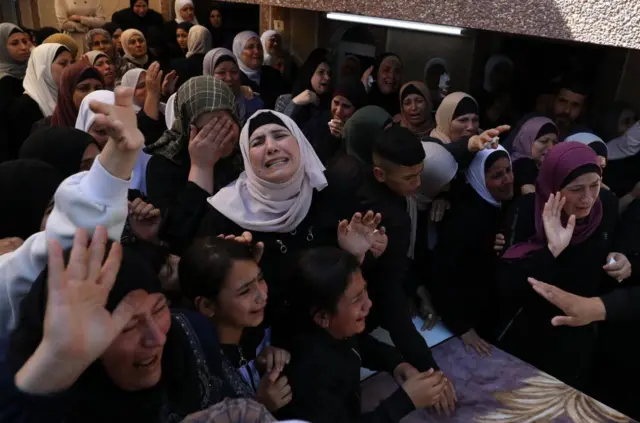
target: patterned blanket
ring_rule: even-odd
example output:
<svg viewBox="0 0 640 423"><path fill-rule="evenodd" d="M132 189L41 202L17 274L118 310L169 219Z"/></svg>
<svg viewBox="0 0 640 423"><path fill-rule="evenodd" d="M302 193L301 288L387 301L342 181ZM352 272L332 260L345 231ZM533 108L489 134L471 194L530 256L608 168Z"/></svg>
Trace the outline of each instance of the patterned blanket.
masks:
<svg viewBox="0 0 640 423"><path fill-rule="evenodd" d="M451 417L439 416L434 412L423 410L415 411L403 419L401 423L434 422L461 423L532 423L536 422L555 423L626 423L635 421L561 382L553 377L494 347L492 357L480 358L475 353L468 354L459 338L451 338L433 349L434 357L443 371L453 380L459 401L455 415ZM362 406L365 411L373 409L380 401L388 396L396 389L397 385L391 376L385 373L379 373L362 382Z"/></svg>

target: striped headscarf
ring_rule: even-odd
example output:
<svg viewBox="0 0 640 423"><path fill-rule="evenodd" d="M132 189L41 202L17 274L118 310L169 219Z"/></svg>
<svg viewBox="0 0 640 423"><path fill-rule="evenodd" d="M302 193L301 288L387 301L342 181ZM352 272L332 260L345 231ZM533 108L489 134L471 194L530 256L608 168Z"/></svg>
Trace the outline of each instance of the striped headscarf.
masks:
<svg viewBox="0 0 640 423"><path fill-rule="evenodd" d="M177 163L177 155L189 146L190 127L200 115L218 110L224 110L229 111L235 120L239 122L235 97L232 91L225 83L210 76L199 76L190 79L180 87L176 95L175 102L173 107L175 118L172 128L166 131L160 139L145 149L147 153L162 155Z"/></svg>

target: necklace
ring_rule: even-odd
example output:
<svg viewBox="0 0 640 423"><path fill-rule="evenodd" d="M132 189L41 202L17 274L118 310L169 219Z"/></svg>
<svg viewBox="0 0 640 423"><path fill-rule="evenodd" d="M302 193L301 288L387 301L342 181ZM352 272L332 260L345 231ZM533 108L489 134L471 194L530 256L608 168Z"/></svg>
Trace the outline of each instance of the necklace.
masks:
<svg viewBox="0 0 640 423"><path fill-rule="evenodd" d="M237 348L237 349L240 356L239 363L238 361L239 366L237 367L241 368L247 365L248 363L244 355L242 347L239 344Z"/></svg>

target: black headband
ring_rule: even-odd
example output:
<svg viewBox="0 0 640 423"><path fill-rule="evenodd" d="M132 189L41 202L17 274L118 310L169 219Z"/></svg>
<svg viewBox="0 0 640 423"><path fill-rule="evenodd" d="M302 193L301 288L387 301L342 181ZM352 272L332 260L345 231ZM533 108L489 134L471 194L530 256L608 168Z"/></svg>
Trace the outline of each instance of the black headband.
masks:
<svg viewBox="0 0 640 423"><path fill-rule="evenodd" d="M470 114L474 114L478 115L479 113L478 106L476 102L470 97L464 97L458 104L456 108L452 117L452 120L464 115Z"/></svg>
<svg viewBox="0 0 640 423"><path fill-rule="evenodd" d="M544 136L549 134L553 134L558 135L558 130L556 126L556 125L551 122L547 122L540 128L535 138L536 139L537 139Z"/></svg>
<svg viewBox="0 0 640 423"><path fill-rule="evenodd" d="M236 59L233 57L229 55L224 55L217 59L217 60L214 64L213 68L215 69L218 65L224 62L229 61L230 61L237 65Z"/></svg>
<svg viewBox="0 0 640 423"><path fill-rule="evenodd" d="M401 102L403 102L406 97L412 94L415 94L420 96L424 98L424 95L415 85L411 84L406 87L402 92L401 97Z"/></svg>
<svg viewBox="0 0 640 423"><path fill-rule="evenodd" d="M259 128L265 125L274 124L287 128L281 119L272 113L270 112L265 112L260 114L251 120L249 124L249 137Z"/></svg>
<svg viewBox="0 0 640 423"><path fill-rule="evenodd" d="M496 161L502 158L509 158L509 156L507 152L502 150L497 150L488 156L485 161L484 166L484 172L486 173Z"/></svg>
<svg viewBox="0 0 640 423"><path fill-rule="evenodd" d="M596 173L599 175L603 174L601 168L597 165L593 163L589 163L578 167L575 169L565 178L560 187L561 190L574 180L583 175L589 173Z"/></svg>
<svg viewBox="0 0 640 423"><path fill-rule="evenodd" d="M588 144L588 145L598 156L602 156L603 157L608 158L608 151L607 147L604 143L597 141L595 141Z"/></svg>

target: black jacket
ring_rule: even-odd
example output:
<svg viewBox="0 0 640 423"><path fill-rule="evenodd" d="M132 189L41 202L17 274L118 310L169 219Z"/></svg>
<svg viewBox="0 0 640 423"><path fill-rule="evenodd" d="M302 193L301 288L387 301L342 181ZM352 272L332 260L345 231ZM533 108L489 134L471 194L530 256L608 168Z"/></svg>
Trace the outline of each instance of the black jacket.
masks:
<svg viewBox="0 0 640 423"><path fill-rule="evenodd" d="M148 9L147 14L143 18L134 13L131 8L126 8L113 13L111 21L120 25L123 31L129 29L137 29L147 36L148 36L150 27L154 27L160 30L162 30L164 24L164 20L161 14L152 9Z"/></svg>
<svg viewBox="0 0 640 423"><path fill-rule="evenodd" d="M281 74L275 69L269 66L261 66L261 72L260 83L259 85L252 81L241 71L241 81L242 85L249 86L254 92L258 92L264 103L265 109L273 109L277 99L280 95L288 93L290 89L285 82Z"/></svg>

